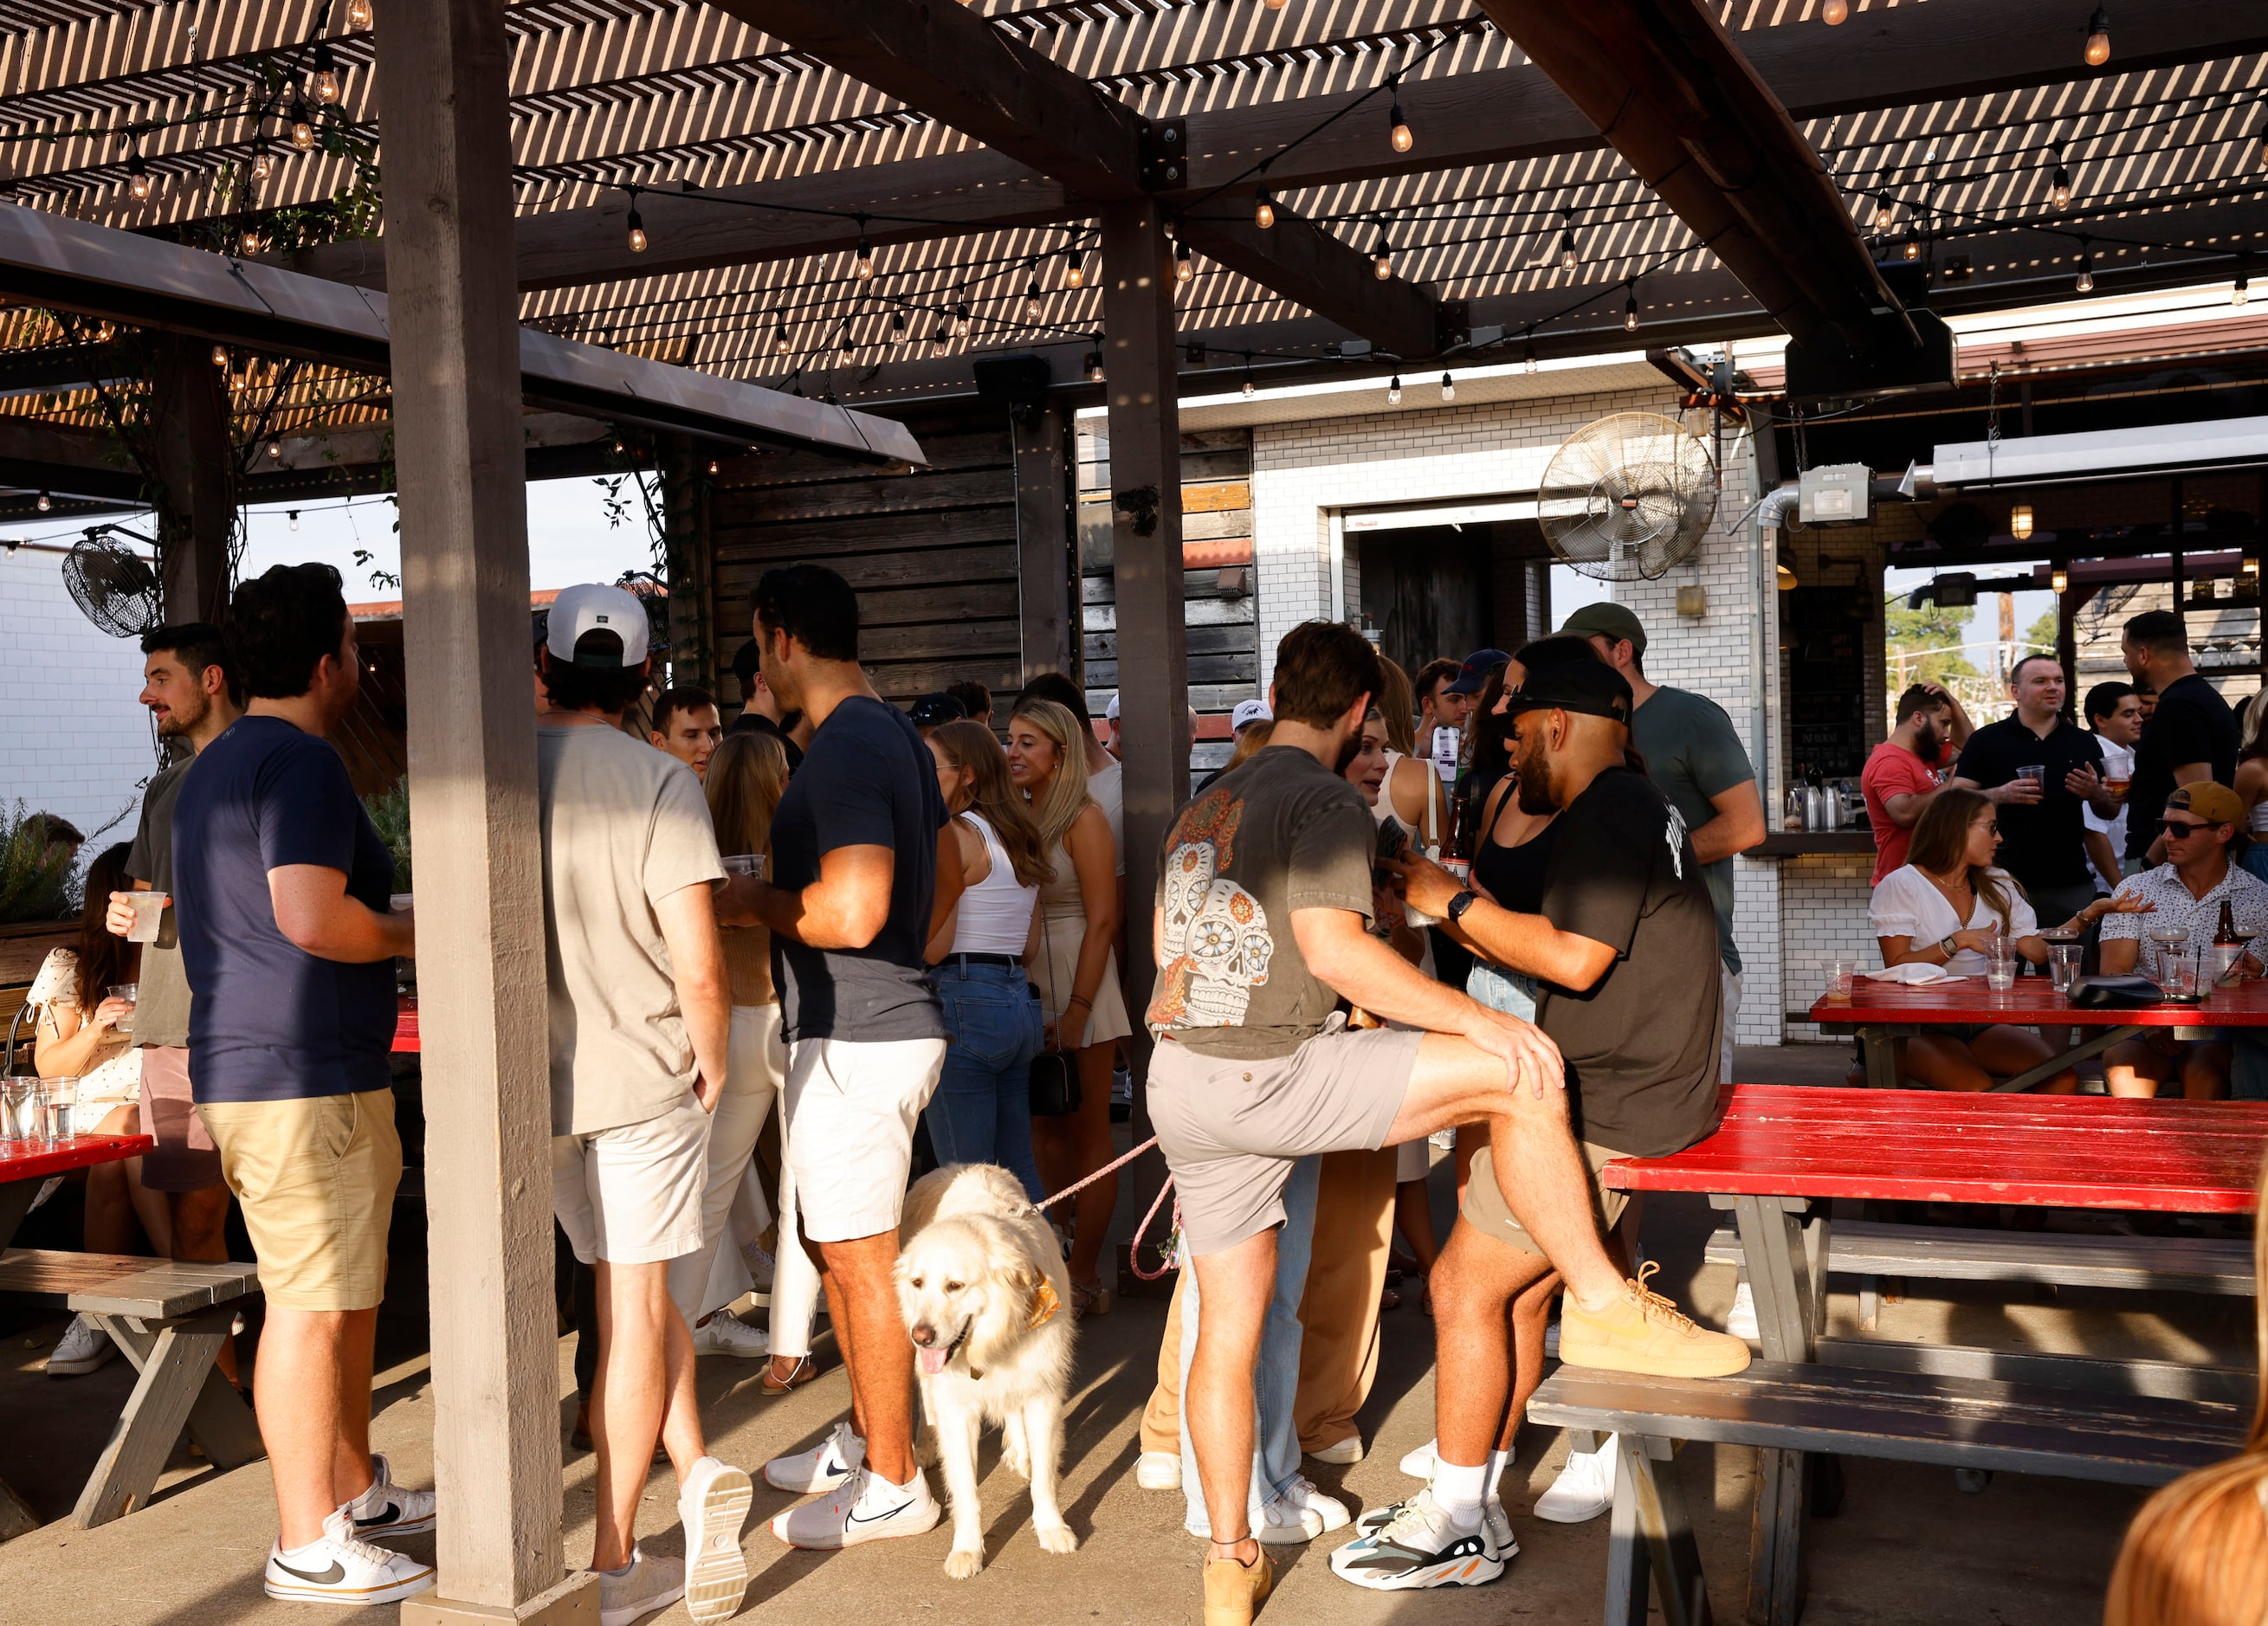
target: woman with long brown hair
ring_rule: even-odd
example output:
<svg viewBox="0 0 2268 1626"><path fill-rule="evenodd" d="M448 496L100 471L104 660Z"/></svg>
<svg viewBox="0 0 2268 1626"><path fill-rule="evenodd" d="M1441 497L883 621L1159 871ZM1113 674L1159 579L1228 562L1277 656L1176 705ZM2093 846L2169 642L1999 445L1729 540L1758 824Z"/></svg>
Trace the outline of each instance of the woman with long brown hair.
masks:
<svg viewBox="0 0 2268 1626"><path fill-rule="evenodd" d="M1019 704L1010 720L1006 754L1012 780L1027 799L1053 875L1041 893L1041 943L1032 968L1048 1026L1048 1046L1073 1052L1081 1092L1079 1107L1070 1115L1035 1119L1034 1136L1038 1164L1050 1190L1063 1190L1112 1160L1109 1100L1117 1041L1131 1034L1113 949L1119 906L1116 848L1105 814L1088 792L1083 733L1072 712L1054 701L1027 699ZM1081 1314L1107 1313L1110 1302L1097 1273L1116 1195L1116 1176L1111 1174L1088 1186L1075 1198L1070 1269L1076 1311Z"/></svg>
<svg viewBox="0 0 2268 1626"><path fill-rule="evenodd" d="M1035 1204L1047 1196L1033 1150L1030 1070L1042 1037L1042 1012L1027 969L1038 947L1040 888L1053 878L1037 824L1012 783L1004 749L988 727L959 720L935 727L928 735L961 866L962 890L928 945L949 1041L939 1083L923 1115L939 1163L996 1163L1017 1176Z"/></svg>

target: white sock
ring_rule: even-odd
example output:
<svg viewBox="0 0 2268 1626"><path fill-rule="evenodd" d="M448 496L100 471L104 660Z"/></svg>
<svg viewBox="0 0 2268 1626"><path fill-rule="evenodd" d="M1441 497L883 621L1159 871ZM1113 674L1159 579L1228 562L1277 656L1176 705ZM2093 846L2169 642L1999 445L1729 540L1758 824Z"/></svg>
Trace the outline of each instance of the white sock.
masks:
<svg viewBox="0 0 2268 1626"><path fill-rule="evenodd" d="M279 1556L288 1560L298 1561L313 1558L330 1538L327 1534L315 1541L293 1549L281 1549L279 1541Z"/></svg>
<svg viewBox="0 0 2268 1626"><path fill-rule="evenodd" d="M1513 1453L1513 1450L1498 1450L1491 1453L1485 1468L1484 1494L1489 1499L1498 1497L1502 1475L1510 1463Z"/></svg>
<svg viewBox="0 0 2268 1626"><path fill-rule="evenodd" d="M1442 1460L1438 1461L1432 1484L1433 1501L1460 1530L1478 1527L1489 1468L1486 1465L1462 1466Z"/></svg>

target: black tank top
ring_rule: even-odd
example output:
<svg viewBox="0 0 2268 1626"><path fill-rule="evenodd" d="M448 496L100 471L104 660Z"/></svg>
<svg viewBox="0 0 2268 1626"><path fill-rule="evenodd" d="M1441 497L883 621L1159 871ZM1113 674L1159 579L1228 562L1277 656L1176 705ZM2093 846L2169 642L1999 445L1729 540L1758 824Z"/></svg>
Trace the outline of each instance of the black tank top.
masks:
<svg viewBox="0 0 2268 1626"><path fill-rule="evenodd" d="M1517 794L1516 790L1507 791L1497 808L1483 841L1474 849L1473 872L1501 906L1516 913L1541 914L1546 872L1558 827L1556 819L1521 844L1506 848L1492 840L1496 824Z"/></svg>

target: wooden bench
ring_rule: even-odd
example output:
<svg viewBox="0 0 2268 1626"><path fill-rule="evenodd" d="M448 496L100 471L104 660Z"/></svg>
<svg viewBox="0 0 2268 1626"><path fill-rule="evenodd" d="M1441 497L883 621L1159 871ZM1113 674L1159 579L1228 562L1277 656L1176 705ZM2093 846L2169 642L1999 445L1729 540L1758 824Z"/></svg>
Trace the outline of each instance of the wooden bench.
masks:
<svg viewBox="0 0 2268 1626"><path fill-rule="evenodd" d="M185 1427L216 1468L231 1469L264 1455L255 1419L213 1363L244 1300L259 1291L256 1266L239 1262L208 1262L23 1249L0 1253L0 1296L61 1306L87 1315L107 1331L141 1375L71 1515L75 1527L90 1528L121 1517L147 1499Z"/></svg>
<svg viewBox="0 0 2268 1626"><path fill-rule="evenodd" d="M1761 1361L1732 1379L1677 1380L1561 1367L1532 1396L1527 1416L1539 1424L1623 1434L1611 1520L1606 1621L1609 1626L1645 1626L1650 1578L1660 1586L1662 1615L1670 1626L1687 1626L1711 1619L1698 1556L1678 1477L1663 1469L1678 1442L1697 1440L1787 1452L1828 1453L2154 1487L2240 1451L2250 1418L2251 1402L2113 1395L1977 1379ZM1775 1571L1750 1576L1749 1619L1792 1623L1801 1604L1801 1575ZM1768 1549L1789 1556L1800 1549L1790 1541ZM1789 1517L1801 1505L1801 1493L1790 1499Z"/></svg>
<svg viewBox="0 0 2268 1626"><path fill-rule="evenodd" d="M1827 1267L1831 1273L1945 1280L2026 1282L2082 1287L2250 1296L2255 1291L2251 1243L2242 1240L2102 1236L1975 1230L1837 1219L1832 1226ZM1711 1233L1706 1262L1739 1267L1745 1263L1737 1233L1727 1227Z"/></svg>

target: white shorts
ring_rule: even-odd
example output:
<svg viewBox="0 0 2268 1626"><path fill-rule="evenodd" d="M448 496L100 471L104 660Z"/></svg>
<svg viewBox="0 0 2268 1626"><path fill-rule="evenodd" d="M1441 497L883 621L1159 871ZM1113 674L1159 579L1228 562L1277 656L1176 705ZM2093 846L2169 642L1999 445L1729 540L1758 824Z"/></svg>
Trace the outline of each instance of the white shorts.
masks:
<svg viewBox="0 0 2268 1626"><path fill-rule="evenodd" d="M914 1124L938 1084L946 1049L945 1039L869 1042L821 1038L792 1042L782 1098L785 1162L792 1174L803 1236L815 1242L844 1241L895 1231L910 1170Z"/></svg>
<svg viewBox="0 0 2268 1626"><path fill-rule="evenodd" d="M585 1134L552 1137L555 1213L580 1262L637 1264L664 1262L698 1251L703 1246L703 1203L711 1119L690 1090L678 1106L651 1120Z"/></svg>

